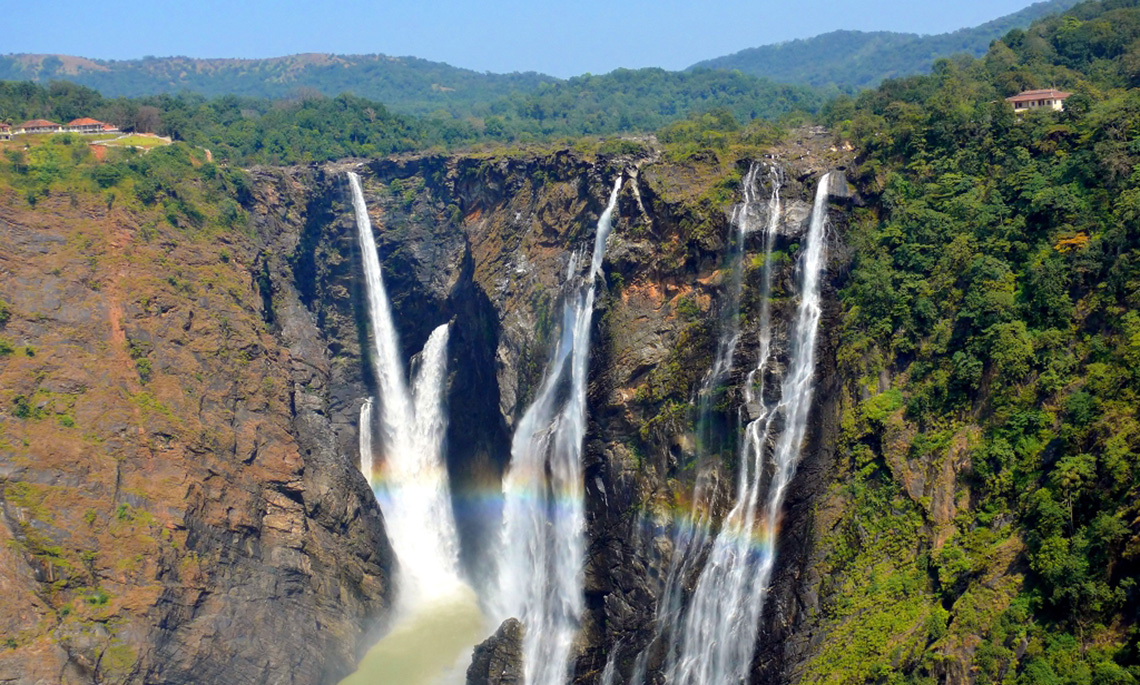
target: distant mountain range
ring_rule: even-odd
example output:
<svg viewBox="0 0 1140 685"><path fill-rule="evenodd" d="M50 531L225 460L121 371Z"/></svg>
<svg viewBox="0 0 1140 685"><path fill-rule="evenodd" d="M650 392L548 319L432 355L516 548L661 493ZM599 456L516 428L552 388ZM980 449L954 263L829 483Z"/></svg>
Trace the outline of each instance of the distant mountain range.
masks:
<svg viewBox="0 0 1140 685"><path fill-rule="evenodd" d="M886 79L928 72L933 62L940 58L962 53L977 57L985 53L991 43L1014 28L1025 28L1041 17L1066 11L1082 0L1049 0L1034 4L1022 10L975 27L937 35L923 35L889 32L837 31L810 38L754 48L697 63L689 69L738 70L746 74L768 78L778 82L808 85L819 88L835 88L850 92L874 86Z"/></svg>
<svg viewBox="0 0 1140 685"><path fill-rule="evenodd" d="M503 74L479 72L417 58L364 55L302 54L268 59L197 59L185 57L148 57L137 60L98 60L72 56L16 54L0 56L0 80L69 81L95 89L109 97L132 97L189 91L207 96L233 95L266 98L282 98L317 93L330 97L345 92L384 103L396 112L423 115L441 111L461 117L483 112L508 98L524 96L546 97L557 91L577 92L583 84L598 77L585 76L567 81L534 72ZM1040 17L1072 8L1079 0L1050 0L974 28L930 36L885 32L838 31L813 38L755 48L695 64L690 70L738 71L744 75L787 84L850 91L872 86L886 78L924 72L938 58L958 53L983 54L990 42L1014 28L1024 28ZM641 73L648 82L660 82L659 70L618 70L605 83L608 89ZM766 91L772 84L758 83L744 88ZM738 87L719 83L718 87Z"/></svg>
<svg viewBox="0 0 1140 685"><path fill-rule="evenodd" d="M301 54L267 59L197 59L185 57L148 57L137 60L100 60L69 56L20 54L0 56L0 80L29 80L39 82L66 80L95 89L109 97L132 97L189 91L208 96L232 95L269 98L282 98L316 92L329 97L346 92L391 105L393 109L407 113L426 114L439 109L467 110L473 103L494 100L512 93L537 91L542 83L559 82L557 78L536 73L498 74L479 72L417 58L362 55Z"/></svg>

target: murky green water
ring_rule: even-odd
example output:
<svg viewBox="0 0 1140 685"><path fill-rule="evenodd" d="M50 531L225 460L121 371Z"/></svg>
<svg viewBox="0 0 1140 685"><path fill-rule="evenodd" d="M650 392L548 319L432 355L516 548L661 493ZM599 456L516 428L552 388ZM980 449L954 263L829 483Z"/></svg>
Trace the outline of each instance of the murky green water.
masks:
<svg viewBox="0 0 1140 685"><path fill-rule="evenodd" d="M463 592L450 599L434 603L405 618L365 655L356 673L341 681L341 685L429 685L463 683L473 646L489 634L474 593L465 587Z"/></svg>

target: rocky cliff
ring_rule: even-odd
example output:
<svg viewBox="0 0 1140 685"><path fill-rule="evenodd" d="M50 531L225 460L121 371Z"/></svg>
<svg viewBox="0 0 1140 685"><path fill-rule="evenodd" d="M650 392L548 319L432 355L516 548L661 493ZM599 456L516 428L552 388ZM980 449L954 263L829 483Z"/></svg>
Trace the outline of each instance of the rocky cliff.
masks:
<svg viewBox="0 0 1140 685"><path fill-rule="evenodd" d="M0 194L0 298L6 303L5 350L0 359L0 539L0 584L7 599L0 604L0 681L22 683L139 682L332 683L351 668L369 630L388 605L392 561L379 512L362 477L334 441L337 367L317 320L302 302L287 260L299 237L291 187L261 189L275 202L259 206L249 231L195 237L141 208L109 207L101 197L53 195L30 207L13 193Z"/></svg>
<svg viewBox="0 0 1140 685"><path fill-rule="evenodd" d="M590 553L586 569L588 610L574 668L577 680L594 683L612 649L618 652L618 672L628 677L635 658L652 639L656 604L669 561L670 525L686 513L675 504L690 498L695 470L690 402L711 361L728 271L724 260L731 205L740 199L740 180L750 161L711 153L670 161L648 146L639 153L611 157L570 150L448 158L419 157L360 164L406 357L419 349L434 326L451 319L465 342L451 345L449 461L459 516L464 525L465 563L477 585L483 581L494 546L495 520L479 510L480 493L498 488L511 429L535 388L558 316L561 278L574 251L587 248L614 176L625 176L606 264L605 283L595 318L586 473ZM361 306L356 245L339 167L324 167L322 218L311 222L298 259L311 274L312 308L351 368L359 370ZM831 391L837 382L824 371L810 442L785 527L775 609L766 615L772 636L794 630L803 610L795 580L810 564L810 510L826 485L838 415ZM778 318L790 316L796 244L808 218L815 182L826 169L846 163L818 131L806 131L771 152L785 176L785 214L781 225ZM744 306L745 340L731 379L735 394L755 359L757 298L759 236L748 245ZM847 255L842 242L844 211L833 214L834 276L838 278ZM783 674L784 656L767 651L759 670ZM344 396L367 397L367 374L356 374ZM719 480L731 482L733 439L726 435L728 453ZM832 196L841 210L850 200L845 183L837 183ZM834 327L834 288L829 286L829 313L824 328ZM835 359L834 340L825 336L823 359ZM353 422L356 405L344 410L340 422ZM342 436L343 449L350 452L354 433Z"/></svg>

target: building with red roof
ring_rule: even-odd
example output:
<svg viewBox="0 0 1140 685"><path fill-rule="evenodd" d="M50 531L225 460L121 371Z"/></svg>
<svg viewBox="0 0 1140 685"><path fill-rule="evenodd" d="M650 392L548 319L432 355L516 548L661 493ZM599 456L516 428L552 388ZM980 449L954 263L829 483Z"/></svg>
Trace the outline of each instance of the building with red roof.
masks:
<svg viewBox="0 0 1140 685"><path fill-rule="evenodd" d="M11 128L8 124L0 122L0 140L9 140L12 134L11 132Z"/></svg>
<svg viewBox="0 0 1140 685"><path fill-rule="evenodd" d="M69 132L85 134L114 133L120 131L116 126L87 117L73 120L65 125L42 119L31 120L10 128L7 132L7 136L22 134L53 133Z"/></svg>
<svg viewBox="0 0 1140 685"><path fill-rule="evenodd" d="M82 133L102 133L106 124L94 119L85 117L76 119L68 123L66 129L71 132Z"/></svg>
<svg viewBox="0 0 1140 685"><path fill-rule="evenodd" d="M71 132L82 133L102 133L117 132L120 130L116 126L87 117L73 120L67 125L66 130Z"/></svg>
<svg viewBox="0 0 1140 685"><path fill-rule="evenodd" d="M61 125L44 119L35 119L23 123L15 127L14 133L34 134L35 133L50 133L59 132L63 129Z"/></svg>
<svg viewBox="0 0 1140 685"><path fill-rule="evenodd" d="M1020 113L1043 108L1047 108L1057 111L1063 111L1064 107L1063 103L1067 98L1071 97L1072 93L1052 89L1034 90L1026 91L1005 100L1013 104L1015 112Z"/></svg>

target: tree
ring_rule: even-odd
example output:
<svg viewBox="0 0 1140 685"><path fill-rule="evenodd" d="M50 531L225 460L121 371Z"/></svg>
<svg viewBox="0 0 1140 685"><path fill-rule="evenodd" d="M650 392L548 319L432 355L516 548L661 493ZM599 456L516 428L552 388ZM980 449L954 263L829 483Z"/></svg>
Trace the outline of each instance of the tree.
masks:
<svg viewBox="0 0 1140 685"><path fill-rule="evenodd" d="M135 131L143 133L154 133L158 131L162 123L161 111L156 107L148 105L140 106L135 114L133 126Z"/></svg>

